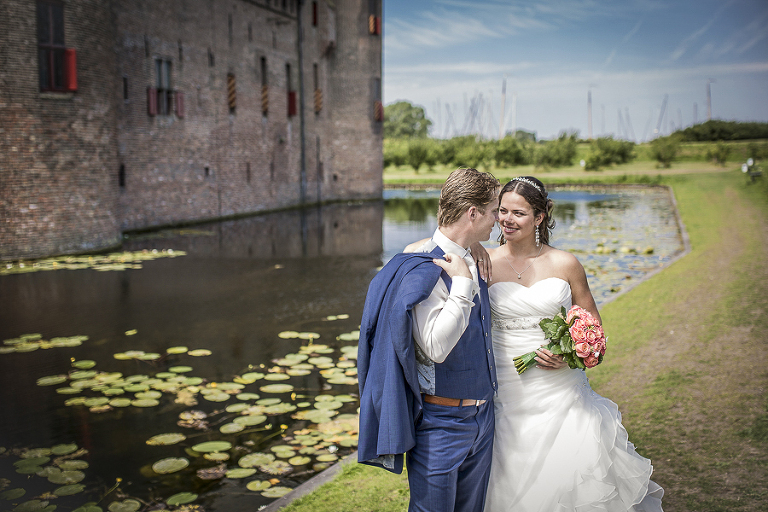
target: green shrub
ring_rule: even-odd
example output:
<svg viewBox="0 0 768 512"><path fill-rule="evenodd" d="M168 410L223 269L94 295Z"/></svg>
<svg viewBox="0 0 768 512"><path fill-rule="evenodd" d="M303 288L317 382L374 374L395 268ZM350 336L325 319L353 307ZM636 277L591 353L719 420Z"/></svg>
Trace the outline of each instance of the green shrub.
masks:
<svg viewBox="0 0 768 512"><path fill-rule="evenodd" d="M407 164L408 158L408 139L400 139L384 138L383 143L383 164L385 168L391 165L398 166Z"/></svg>
<svg viewBox="0 0 768 512"><path fill-rule="evenodd" d="M528 151L525 143L509 135L497 141L492 141L493 156L497 166L510 166L525 165L530 162Z"/></svg>
<svg viewBox="0 0 768 512"><path fill-rule="evenodd" d="M674 134L664 137L659 137L651 142L651 151L654 158L658 161L660 166L667 168L671 167L671 163L675 160L680 148L681 136L678 134Z"/></svg>
<svg viewBox="0 0 768 512"><path fill-rule="evenodd" d="M616 140L611 137L598 138L590 143L590 150L585 159L585 170L594 170L615 164L621 164L629 162L636 157L635 150L635 143L630 141Z"/></svg>
<svg viewBox="0 0 768 512"><path fill-rule="evenodd" d="M707 155L708 159L716 161L719 165L724 166L726 162L731 149L726 143L720 141L713 147L709 147L707 151Z"/></svg>
<svg viewBox="0 0 768 512"><path fill-rule="evenodd" d="M418 173L422 164L427 163L429 158L429 149L425 141L418 139L413 139L408 142L407 159L407 163Z"/></svg>
<svg viewBox="0 0 768 512"><path fill-rule="evenodd" d="M534 155L534 164L538 167L559 167L571 165L576 155L576 151L578 138L578 132L572 132L570 133L562 132L557 139L543 142L536 147Z"/></svg>

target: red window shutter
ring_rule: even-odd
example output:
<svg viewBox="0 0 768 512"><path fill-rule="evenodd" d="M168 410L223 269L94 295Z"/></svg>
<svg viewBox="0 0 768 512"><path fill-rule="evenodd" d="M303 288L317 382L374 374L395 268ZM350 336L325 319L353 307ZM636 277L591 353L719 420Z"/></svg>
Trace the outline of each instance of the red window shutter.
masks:
<svg viewBox="0 0 768 512"><path fill-rule="evenodd" d="M65 90L73 92L77 90L77 78L76 55L76 49L64 49L65 85Z"/></svg>
<svg viewBox="0 0 768 512"><path fill-rule="evenodd" d="M296 97L296 91L288 91L288 116L290 117L295 116L297 112Z"/></svg>
<svg viewBox="0 0 768 512"><path fill-rule="evenodd" d="M381 35L382 31L382 22L381 17L376 17L375 24L375 35Z"/></svg>
<svg viewBox="0 0 768 512"><path fill-rule="evenodd" d="M147 111L149 116L157 116L157 92L156 88L148 87L147 90Z"/></svg>
<svg viewBox="0 0 768 512"><path fill-rule="evenodd" d="M313 1L312 4L312 25L317 27L318 23L318 5L317 1Z"/></svg>
<svg viewBox="0 0 768 512"><path fill-rule="evenodd" d="M381 101L375 101L374 104L374 120L378 122L383 122L384 120L384 109L383 105Z"/></svg>
<svg viewBox="0 0 768 512"><path fill-rule="evenodd" d="M175 95L175 104L176 116L179 118L184 118L185 114L184 109L184 93L176 90Z"/></svg>

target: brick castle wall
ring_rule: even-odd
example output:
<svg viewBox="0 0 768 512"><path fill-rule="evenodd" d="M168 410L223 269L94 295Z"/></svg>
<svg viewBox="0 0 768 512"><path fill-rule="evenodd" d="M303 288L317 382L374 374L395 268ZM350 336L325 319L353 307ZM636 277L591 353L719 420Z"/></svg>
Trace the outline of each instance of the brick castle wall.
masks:
<svg viewBox="0 0 768 512"><path fill-rule="evenodd" d="M37 90L35 1L5 0L7 30L3 30L3 66L0 76L12 81L10 92L3 97L1 146L24 148L3 164L0 259L89 250L117 243L121 231L149 228L289 207L301 203L302 179L298 28L301 23L303 60L304 146L304 198L306 202L381 197L381 123L373 120L373 102L381 93L381 36L368 34L368 16L373 5L380 17L382 3L357 0L317 1L316 25L312 2L275 2L271 0L144 0L65 2L67 46L77 47L80 90L73 94L41 93ZM148 88L157 87L157 60L171 64L171 88L184 94L184 114L148 115ZM50 132L46 153L28 140L16 141L20 133L29 133ZM228 103L228 75L234 75L236 104L233 111ZM297 115L288 116L288 90L296 91ZM262 114L262 87L266 82L268 111ZM315 113L315 87L321 91L322 108ZM47 229L53 229L58 236L42 241ZM69 180L61 181L62 168L69 168ZM24 204L38 204L35 214L24 208ZM98 78L91 73L93 63L100 67Z"/></svg>

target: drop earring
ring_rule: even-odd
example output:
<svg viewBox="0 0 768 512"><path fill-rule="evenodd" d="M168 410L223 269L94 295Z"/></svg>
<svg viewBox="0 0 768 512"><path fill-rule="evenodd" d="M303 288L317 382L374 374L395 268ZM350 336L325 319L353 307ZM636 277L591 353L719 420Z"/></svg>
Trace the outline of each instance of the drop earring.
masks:
<svg viewBox="0 0 768 512"><path fill-rule="evenodd" d="M536 247L539 247L540 245L540 238L539 227L537 224L535 227L535 241Z"/></svg>

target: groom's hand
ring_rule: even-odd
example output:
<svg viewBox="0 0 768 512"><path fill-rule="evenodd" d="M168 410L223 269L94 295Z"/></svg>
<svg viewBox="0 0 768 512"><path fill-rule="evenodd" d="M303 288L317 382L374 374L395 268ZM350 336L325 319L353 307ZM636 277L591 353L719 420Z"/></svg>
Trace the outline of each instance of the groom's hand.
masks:
<svg viewBox="0 0 768 512"><path fill-rule="evenodd" d="M550 370L557 370L566 367L567 365L563 359L562 355L556 355L544 348L536 350L537 357L535 359L539 368Z"/></svg>
<svg viewBox="0 0 768 512"><path fill-rule="evenodd" d="M436 258L432 260L434 263L442 268L452 278L459 276L472 279L472 275L465 261L460 257L451 253L444 254L444 259L440 259Z"/></svg>

